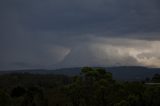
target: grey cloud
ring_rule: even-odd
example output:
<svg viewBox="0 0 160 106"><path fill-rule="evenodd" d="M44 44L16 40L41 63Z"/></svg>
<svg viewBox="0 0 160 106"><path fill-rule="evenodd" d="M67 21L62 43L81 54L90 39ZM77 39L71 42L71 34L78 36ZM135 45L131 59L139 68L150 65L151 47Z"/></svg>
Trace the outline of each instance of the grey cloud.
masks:
<svg viewBox="0 0 160 106"><path fill-rule="evenodd" d="M67 0L63 0L57 1L59 0L49 1L51 0L43 1L32 0L26 1L21 1L17 0L17 2L10 4L12 8L14 7L16 11L20 14L20 18L22 18L22 23L31 30L52 30L61 32L64 31L68 31L75 32L73 31L86 32L100 32L108 30L112 32L113 33L126 33L131 32L129 33L138 32L159 31L160 26L159 16L160 18L160 10L158 4L158 0L133 0L135 1L123 0L88 0L76 1L71 0L65 1Z"/></svg>
<svg viewBox="0 0 160 106"><path fill-rule="evenodd" d="M32 0L0 0L0 14L1 12L0 21L1 22L0 29L0 63L3 68L11 66L11 68L18 67L17 63L26 67L32 67L32 65L38 67L47 67L47 65L77 66L78 65L115 65L121 63L119 62L125 63L120 65L142 64L134 57L129 55L127 51L127 56L121 56L118 54L114 54L114 50L118 50L116 48L112 47L106 51L102 50L105 48L100 48L100 54L96 54L96 49L99 49L101 45L95 49L91 47L96 44L111 45L117 47L125 47L138 48L138 50L146 48L146 46L153 48L151 42L158 41L160 40L160 13L159 0L100 0ZM101 53L106 54L104 59ZM145 53L140 54L146 57ZM130 64L126 62L130 60ZM32 64L27 66L26 64ZM125 41L123 40L125 37Z"/></svg>
<svg viewBox="0 0 160 106"><path fill-rule="evenodd" d="M70 67L87 66L113 66L126 65L130 66L131 65L142 65L142 64L138 62L135 58L129 55L128 51L124 48L118 45L112 45L112 44L108 42L102 43L104 42L97 42L93 41L95 42L89 42L84 44L80 44L74 48L72 50L69 55L68 54L64 60L60 65L65 67L70 66ZM117 51L120 49L124 49L125 52L122 52L122 54ZM112 40L112 42L116 42L116 40ZM123 44L124 40L122 42L118 42ZM129 44L128 42L127 44ZM127 47L126 45L125 47Z"/></svg>

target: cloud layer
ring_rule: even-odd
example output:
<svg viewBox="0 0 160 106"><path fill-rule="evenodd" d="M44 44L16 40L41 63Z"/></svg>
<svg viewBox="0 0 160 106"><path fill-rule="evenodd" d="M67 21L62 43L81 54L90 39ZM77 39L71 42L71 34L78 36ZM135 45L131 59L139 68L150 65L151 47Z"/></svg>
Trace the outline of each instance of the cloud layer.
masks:
<svg viewBox="0 0 160 106"><path fill-rule="evenodd" d="M104 66L127 65L139 65L156 67L160 67L160 51L156 48L160 47L159 39L160 41L160 0L133 0L135 1L127 0L71 0L26 0L0 0L0 14L1 12L0 21L1 22L0 29L0 69L10 69L33 68L52 68L63 67L84 66L88 65L93 66Z"/></svg>

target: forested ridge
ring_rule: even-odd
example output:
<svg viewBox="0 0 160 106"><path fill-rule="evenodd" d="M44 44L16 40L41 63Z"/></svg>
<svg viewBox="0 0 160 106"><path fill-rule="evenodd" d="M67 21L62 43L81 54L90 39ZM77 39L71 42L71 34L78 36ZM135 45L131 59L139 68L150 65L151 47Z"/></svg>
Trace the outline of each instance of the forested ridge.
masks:
<svg viewBox="0 0 160 106"><path fill-rule="evenodd" d="M10 74L6 74L0 75L0 106L160 106L160 85L158 84L160 81L160 74L155 74L152 79L147 79L144 81L120 81L112 79L112 73L108 72L102 68L97 68L85 67L81 69L81 74L77 76L72 76L58 75L48 74L44 75L40 74L29 74L25 73L21 74L16 73ZM147 84L152 83L154 84Z"/></svg>

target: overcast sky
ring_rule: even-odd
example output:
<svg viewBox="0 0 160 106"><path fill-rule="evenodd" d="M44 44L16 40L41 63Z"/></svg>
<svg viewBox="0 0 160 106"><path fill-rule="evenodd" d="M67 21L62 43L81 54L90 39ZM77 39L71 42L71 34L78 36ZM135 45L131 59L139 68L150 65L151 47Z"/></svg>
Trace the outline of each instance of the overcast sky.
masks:
<svg viewBox="0 0 160 106"><path fill-rule="evenodd" d="M68 67L91 66L135 66L160 67L160 0L0 0L0 66L0 70L17 69L40 68L57 68Z"/></svg>

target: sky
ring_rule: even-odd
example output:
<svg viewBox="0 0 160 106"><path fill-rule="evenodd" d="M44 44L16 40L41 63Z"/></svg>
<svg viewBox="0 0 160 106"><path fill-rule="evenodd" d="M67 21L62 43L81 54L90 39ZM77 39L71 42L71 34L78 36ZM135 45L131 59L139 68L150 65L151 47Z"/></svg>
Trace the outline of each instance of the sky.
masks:
<svg viewBox="0 0 160 106"><path fill-rule="evenodd" d="M0 66L0 70L23 69L51 69L69 67L96 66L137 66L156 67L160 67L160 0L0 0Z"/></svg>

